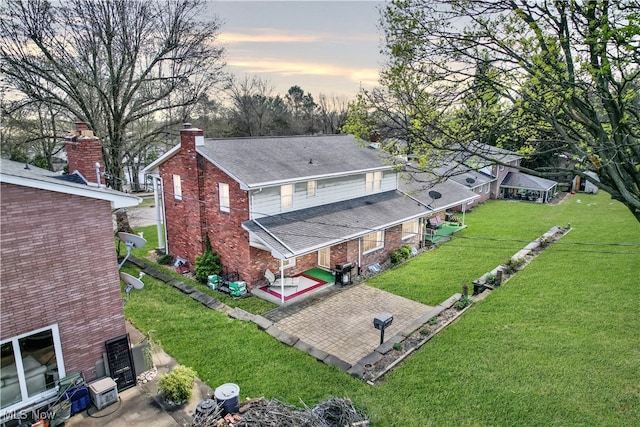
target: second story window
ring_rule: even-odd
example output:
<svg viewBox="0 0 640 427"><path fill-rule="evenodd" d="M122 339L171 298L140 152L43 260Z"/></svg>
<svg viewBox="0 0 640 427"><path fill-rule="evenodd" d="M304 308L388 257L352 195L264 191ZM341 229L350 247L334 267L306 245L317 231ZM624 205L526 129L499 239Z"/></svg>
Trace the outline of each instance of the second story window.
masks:
<svg viewBox="0 0 640 427"><path fill-rule="evenodd" d="M177 200L182 200L181 179L180 175L175 175L174 173L173 177L174 197Z"/></svg>
<svg viewBox="0 0 640 427"><path fill-rule="evenodd" d="M293 185L289 184L287 185L282 185L281 188L281 209L288 209L292 207L293 203Z"/></svg>
<svg viewBox="0 0 640 427"><path fill-rule="evenodd" d="M219 196L220 210L224 212L230 212L230 204L229 189L229 185L225 183L219 183Z"/></svg>
<svg viewBox="0 0 640 427"><path fill-rule="evenodd" d="M307 197L310 197L315 196L316 192L316 181L308 181L307 184Z"/></svg>
<svg viewBox="0 0 640 427"><path fill-rule="evenodd" d="M366 174L366 192L369 193L381 190L382 182L382 174L381 170L376 172L370 172Z"/></svg>

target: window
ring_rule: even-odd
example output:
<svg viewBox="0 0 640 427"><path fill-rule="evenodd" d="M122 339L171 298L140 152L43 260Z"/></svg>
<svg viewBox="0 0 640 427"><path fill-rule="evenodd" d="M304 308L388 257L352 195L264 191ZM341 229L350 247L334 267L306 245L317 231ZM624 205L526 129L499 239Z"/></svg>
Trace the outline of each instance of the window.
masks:
<svg viewBox="0 0 640 427"><path fill-rule="evenodd" d="M382 231L379 231L368 234L362 238L362 246L363 253L370 252L382 248L384 245L384 236Z"/></svg>
<svg viewBox="0 0 640 427"><path fill-rule="evenodd" d="M230 204L229 189L229 185L225 183L219 183L219 196L220 210L224 212L230 212Z"/></svg>
<svg viewBox="0 0 640 427"><path fill-rule="evenodd" d="M286 269L292 267L296 265L296 257L289 259L284 259L283 262L283 268Z"/></svg>
<svg viewBox="0 0 640 427"><path fill-rule="evenodd" d="M417 219L415 220L407 221L402 224L402 240L404 240L418 235L418 221Z"/></svg>
<svg viewBox="0 0 640 427"><path fill-rule="evenodd" d="M366 174L366 192L369 193L380 190L382 185L382 174L381 170L376 172L370 172Z"/></svg>
<svg viewBox="0 0 640 427"><path fill-rule="evenodd" d="M310 197L315 196L316 192L316 181L308 181L307 184L307 197Z"/></svg>
<svg viewBox="0 0 640 427"><path fill-rule="evenodd" d="M178 175L173 174L174 198L177 200L182 200L181 179L182 178Z"/></svg>
<svg viewBox="0 0 640 427"><path fill-rule="evenodd" d="M42 397L47 391L51 390L50 394L55 394L56 381L66 375L63 361L59 334L57 325L54 325L11 338L0 343L1 357L0 408L4 409L16 404Z"/></svg>
<svg viewBox="0 0 640 427"><path fill-rule="evenodd" d="M284 209L291 208L293 203L293 185L289 184L287 185L282 185L281 188L281 209Z"/></svg>
<svg viewBox="0 0 640 427"><path fill-rule="evenodd" d="M489 193L490 188L490 184L488 183L486 184L485 185L485 193Z"/></svg>
<svg viewBox="0 0 640 427"><path fill-rule="evenodd" d="M505 166L501 164L500 166L499 164L499 171L503 171L505 168Z"/></svg>

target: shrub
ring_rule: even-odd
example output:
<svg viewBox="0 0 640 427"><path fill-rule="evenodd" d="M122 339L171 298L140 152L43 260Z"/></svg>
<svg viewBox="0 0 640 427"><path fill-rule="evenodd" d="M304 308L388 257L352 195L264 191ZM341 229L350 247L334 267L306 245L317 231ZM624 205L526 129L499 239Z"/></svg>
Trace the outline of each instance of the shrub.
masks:
<svg viewBox="0 0 640 427"><path fill-rule="evenodd" d="M177 403L183 403L189 400L192 396L192 389L196 374L194 370L188 367L180 365L176 365L172 370L172 371L162 376L159 382L160 390L166 400Z"/></svg>
<svg viewBox="0 0 640 427"><path fill-rule="evenodd" d="M497 283L497 279L496 275L492 273L488 273L485 277L485 282L490 285L495 286Z"/></svg>
<svg viewBox="0 0 640 427"><path fill-rule="evenodd" d="M435 325L439 323L439 321L438 317L432 317L427 323L430 325Z"/></svg>
<svg viewBox="0 0 640 427"><path fill-rule="evenodd" d="M168 253L163 255L158 258L158 263L161 265L169 265L173 264L174 260L174 258L170 253L169 255Z"/></svg>
<svg viewBox="0 0 640 427"><path fill-rule="evenodd" d="M403 259L409 259L411 255L411 247L407 245L400 248L400 251L403 257Z"/></svg>
<svg viewBox="0 0 640 427"><path fill-rule="evenodd" d="M432 332L427 328L424 328L420 329L419 333L424 336L426 336L430 334Z"/></svg>
<svg viewBox="0 0 640 427"><path fill-rule="evenodd" d="M402 343L396 343L393 345L393 349L397 351L401 351L403 348L403 347Z"/></svg>
<svg viewBox="0 0 640 427"><path fill-rule="evenodd" d="M523 258L519 258L515 259L511 258L505 262L504 265L506 268L506 272L507 274L511 274L519 270L524 265L525 261Z"/></svg>
<svg viewBox="0 0 640 427"><path fill-rule="evenodd" d="M462 296L458 301L454 303L453 307L457 310L461 310L472 304L472 300L467 296Z"/></svg>
<svg viewBox="0 0 640 427"><path fill-rule="evenodd" d="M390 260L393 264L397 264L411 257L411 247L407 245L402 247L395 250L390 253Z"/></svg>
<svg viewBox="0 0 640 427"><path fill-rule="evenodd" d="M202 283L207 283L208 277L214 274L219 274L222 270L222 266L219 255L212 249L208 235L207 235L205 243L205 250L202 256L196 257L195 270L194 272L196 280Z"/></svg>

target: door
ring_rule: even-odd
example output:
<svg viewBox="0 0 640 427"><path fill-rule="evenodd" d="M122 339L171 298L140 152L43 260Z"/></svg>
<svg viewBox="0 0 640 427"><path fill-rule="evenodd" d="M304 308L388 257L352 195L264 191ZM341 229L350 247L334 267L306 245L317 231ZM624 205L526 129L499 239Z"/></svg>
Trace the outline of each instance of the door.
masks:
<svg viewBox="0 0 640 427"><path fill-rule="evenodd" d="M330 247L325 247L327 248L320 249L318 252L318 266L321 267L325 268L330 269Z"/></svg>

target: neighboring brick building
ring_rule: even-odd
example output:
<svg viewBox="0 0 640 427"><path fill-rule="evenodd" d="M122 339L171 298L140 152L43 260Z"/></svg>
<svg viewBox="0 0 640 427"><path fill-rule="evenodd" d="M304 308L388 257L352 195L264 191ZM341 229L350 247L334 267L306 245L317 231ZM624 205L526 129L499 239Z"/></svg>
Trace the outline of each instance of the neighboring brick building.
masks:
<svg viewBox="0 0 640 427"><path fill-rule="evenodd" d="M202 130L187 127L182 130L180 143L146 168L144 172L154 174L162 179L169 253L187 260L192 265L203 251L207 234L226 270L237 271L250 288L263 284L266 268L292 276L315 267L329 271L340 263L351 263L358 269L365 269L372 264L385 262L393 250L406 245L418 247L422 244L423 229L426 219L437 214L444 216L444 210L429 207L432 200L422 188L410 195L399 189L399 172L391 163L383 161L380 150L363 146L352 135L336 135L218 139L205 139ZM456 185L458 205L478 197L462 186Z"/></svg>
<svg viewBox="0 0 640 427"><path fill-rule="evenodd" d="M126 334L118 266L114 243L112 209L138 205L141 199L120 192L69 181L50 171L2 159L0 171L0 242L0 290L1 294L0 335L2 366L0 382L0 418L21 408L39 404L56 395L55 379L81 372L89 381L104 372L102 359L106 341Z"/></svg>

